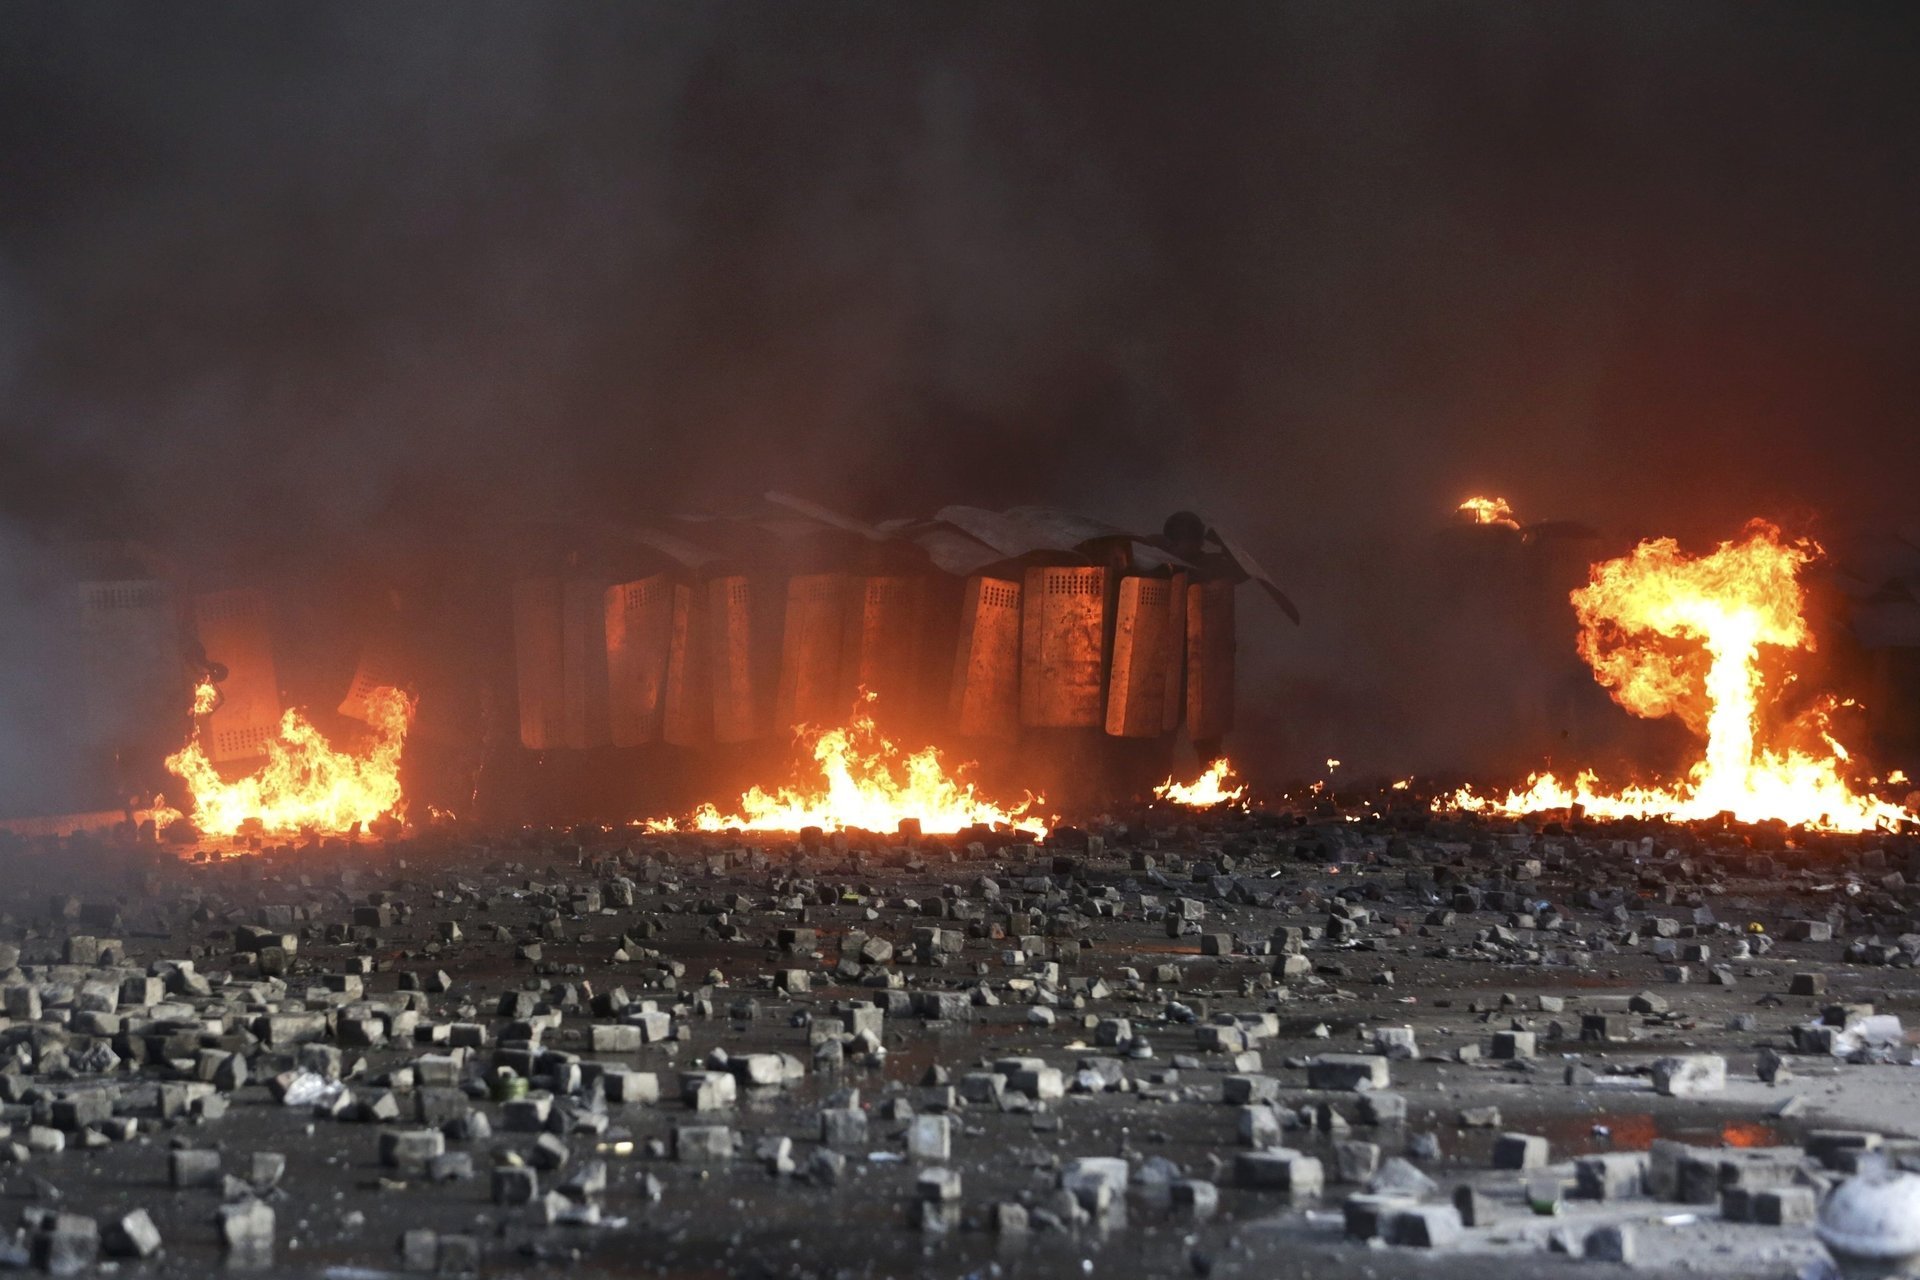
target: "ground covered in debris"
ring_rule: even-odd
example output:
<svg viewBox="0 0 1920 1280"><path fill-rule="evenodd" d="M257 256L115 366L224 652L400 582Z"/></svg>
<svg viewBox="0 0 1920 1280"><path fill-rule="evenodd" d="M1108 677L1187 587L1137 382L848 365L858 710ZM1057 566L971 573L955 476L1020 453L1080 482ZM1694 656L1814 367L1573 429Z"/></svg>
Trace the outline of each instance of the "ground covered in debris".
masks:
<svg viewBox="0 0 1920 1280"><path fill-rule="evenodd" d="M994 838L645 836L629 831L483 833L443 827L388 842L326 841L213 858L95 836L9 844L1 905L0 1189L7 1217L0 1266L185 1276L223 1265L346 1278L391 1274L948 1275L1480 1276L1491 1262L1537 1274L1796 1275L1825 1257L1810 1223L1823 1192L1869 1160L1920 1165L1920 1079L1902 1025L1916 1022L1920 845L1891 838L1789 838L1781 831L1493 826L1405 814L1364 820L1144 815L1057 832L1039 847Z"/></svg>

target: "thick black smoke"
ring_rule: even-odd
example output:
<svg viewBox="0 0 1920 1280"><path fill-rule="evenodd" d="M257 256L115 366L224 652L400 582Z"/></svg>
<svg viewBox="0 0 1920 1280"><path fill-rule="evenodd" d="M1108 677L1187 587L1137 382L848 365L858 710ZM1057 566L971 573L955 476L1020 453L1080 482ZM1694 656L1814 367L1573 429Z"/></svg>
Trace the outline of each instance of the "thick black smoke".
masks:
<svg viewBox="0 0 1920 1280"><path fill-rule="evenodd" d="M1725 536L1755 513L1821 526L1878 519L1911 494L1920 330L1920 99L1912 89L1916 15L1904 5L1119 4L703 4L8 5L0 42L0 506L18 537L134 534L238 571L381 554L405 536L479 537L530 514L634 512L777 487L873 517L966 503L1055 502L1146 527L1177 506L1204 510L1263 553L1309 614L1299 633L1246 605L1247 719L1294 763L1336 753L1384 768L1420 763L1422 691L1393 676L1428 620L1404 606L1403 577L1426 533L1469 491L1501 491L1528 516L1585 519L1615 535Z"/></svg>

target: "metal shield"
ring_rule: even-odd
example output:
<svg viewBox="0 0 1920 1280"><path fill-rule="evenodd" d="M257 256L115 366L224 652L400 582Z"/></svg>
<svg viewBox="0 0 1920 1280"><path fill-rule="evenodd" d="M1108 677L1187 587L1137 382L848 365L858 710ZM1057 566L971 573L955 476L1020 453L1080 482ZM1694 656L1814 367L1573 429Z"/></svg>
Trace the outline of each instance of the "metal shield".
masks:
<svg viewBox="0 0 1920 1280"><path fill-rule="evenodd" d="M196 631L208 660L226 666L229 677L219 685L222 703L211 715L203 738L209 759L215 762L250 759L265 754L267 744L277 737L281 708L271 638L270 616L266 597L261 591L242 589L199 595L194 606Z"/></svg>
<svg viewBox="0 0 1920 1280"><path fill-rule="evenodd" d="M1186 656L1186 615L1189 577L1182 571L1169 578L1168 603L1168 621L1163 637L1162 659L1165 667L1162 730L1168 733L1176 731L1182 722L1184 710Z"/></svg>
<svg viewBox="0 0 1920 1280"><path fill-rule="evenodd" d="M672 580L663 573L611 586L604 593L610 737L614 746L630 747L650 744L660 740L663 729L667 675L674 620L674 589Z"/></svg>
<svg viewBox="0 0 1920 1280"><path fill-rule="evenodd" d="M675 585L672 590L672 610L668 649L667 680L663 706L662 739L674 746L699 746L712 742L714 705L710 669L705 586Z"/></svg>
<svg viewBox="0 0 1920 1280"><path fill-rule="evenodd" d="M1169 585L1167 579L1130 576L1120 579L1115 604L1115 626L1107 696L1105 731L1113 737L1150 738L1160 735L1165 712L1165 635L1169 619L1168 603Z"/></svg>
<svg viewBox="0 0 1920 1280"><path fill-rule="evenodd" d="M850 708L851 692L842 678L842 648L848 581L844 574L828 573L795 576L788 582L778 685L775 702L775 729L783 732L804 724L831 726L843 722Z"/></svg>
<svg viewBox="0 0 1920 1280"><path fill-rule="evenodd" d="M1030 727L1063 728L1099 728L1103 722L1107 569L1100 567L1036 567L1026 570L1023 594L1022 661L1020 689L1021 724Z"/></svg>
<svg viewBox="0 0 1920 1280"><path fill-rule="evenodd" d="M967 579L963 591L961 619L948 706L958 733L971 736L1016 737L1020 722L1020 691L1022 583L977 576Z"/></svg>
<svg viewBox="0 0 1920 1280"><path fill-rule="evenodd" d="M1234 709L1235 651L1235 584L1224 580L1189 585L1187 607L1187 710L1189 734L1196 741L1216 739L1232 729Z"/></svg>
<svg viewBox="0 0 1920 1280"><path fill-rule="evenodd" d="M919 702L919 648L922 631L920 579L908 576L874 576L854 579L853 593L848 602L842 656L843 686L854 695L863 690L876 696L876 714L890 718L917 713Z"/></svg>
<svg viewBox="0 0 1920 1280"><path fill-rule="evenodd" d="M600 579L569 579L563 584L562 603L563 682L565 703L565 745L571 748L594 748L610 744L607 650L605 630L605 581Z"/></svg>
<svg viewBox="0 0 1920 1280"><path fill-rule="evenodd" d="M520 721L520 741L527 749L544 750L565 745L565 700L562 631L562 584L557 577L519 579L514 586L513 595L517 685Z"/></svg>
<svg viewBox="0 0 1920 1280"><path fill-rule="evenodd" d="M745 575L728 575L708 581L708 631L713 699L713 735L717 742L740 742L758 736L761 731L757 710L753 634L753 586Z"/></svg>
<svg viewBox="0 0 1920 1280"><path fill-rule="evenodd" d="M84 582L79 585L80 652L82 657L84 725L88 742L106 745L150 732L156 724L184 724L186 696L177 611L170 587L160 578Z"/></svg>

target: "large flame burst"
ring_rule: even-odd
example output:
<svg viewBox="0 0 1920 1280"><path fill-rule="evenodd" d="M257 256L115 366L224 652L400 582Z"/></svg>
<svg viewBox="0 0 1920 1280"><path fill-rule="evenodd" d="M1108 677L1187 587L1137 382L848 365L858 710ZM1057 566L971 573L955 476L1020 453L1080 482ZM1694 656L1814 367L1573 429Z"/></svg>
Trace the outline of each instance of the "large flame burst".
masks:
<svg viewBox="0 0 1920 1280"><path fill-rule="evenodd" d="M1247 789L1244 783L1229 787L1228 782L1237 778L1225 757L1217 760L1192 784L1177 783L1171 776L1161 785L1153 789L1156 798L1174 804L1197 808L1209 808L1224 804L1241 804L1244 800Z"/></svg>
<svg viewBox="0 0 1920 1280"><path fill-rule="evenodd" d="M282 718L277 738L267 744L267 762L253 773L231 782L222 779L203 749L198 728L186 746L166 759L166 768L183 779L193 794L193 825L204 835L233 836L251 822L267 833L340 832L402 811L403 797L397 770L414 706L401 691L383 686L368 698L368 717L373 737L361 755L335 750L297 710L289 709ZM196 710L213 705L209 685L196 692Z"/></svg>
<svg viewBox="0 0 1920 1280"><path fill-rule="evenodd" d="M1469 498L1458 504L1457 513L1470 523L1503 526L1511 528L1519 528L1518 521L1511 506L1504 498L1479 496Z"/></svg>
<svg viewBox="0 0 1920 1280"><path fill-rule="evenodd" d="M962 767L949 774L934 747L907 754L879 732L870 714L857 710L848 727L822 731L804 725L795 731L800 742L809 745L819 778L803 788L781 787L771 793L756 785L740 798L738 813L724 815L712 804L703 805L692 814L689 829L705 831L741 830L795 832L802 829L892 831L905 819L916 820L925 834L951 834L976 825L1004 826L1038 836L1046 834L1046 824L1037 812L1045 798L1031 795L1018 805L1004 806L982 798L974 784L961 779ZM644 828L659 833L682 829L674 819L644 822Z"/></svg>
<svg viewBox="0 0 1920 1280"><path fill-rule="evenodd" d="M1591 770L1566 783L1547 772L1502 799L1480 797L1463 788L1450 802L1461 809L1521 814L1581 805L1592 816L1703 819L1727 813L1744 822L1772 820L1830 830L1865 831L1916 818L1904 808L1855 791L1842 774L1850 756L1829 729L1830 697L1771 733L1764 731L1766 695L1779 692L1762 667L1763 650L1804 651L1813 649L1798 573L1821 552L1809 541L1787 541L1775 526L1756 520L1740 540L1723 543L1710 555L1689 558L1670 537L1644 542L1625 557L1594 565L1589 585L1571 594L1581 627L1577 647L1616 702L1641 718L1678 717L1706 742L1704 753L1682 782L1604 791Z"/></svg>

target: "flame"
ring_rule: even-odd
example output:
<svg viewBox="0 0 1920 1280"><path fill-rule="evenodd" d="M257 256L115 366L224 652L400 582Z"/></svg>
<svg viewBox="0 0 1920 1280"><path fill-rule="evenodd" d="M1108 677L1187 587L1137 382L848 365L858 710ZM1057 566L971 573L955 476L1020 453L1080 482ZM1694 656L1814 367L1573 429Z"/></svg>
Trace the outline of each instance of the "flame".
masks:
<svg viewBox="0 0 1920 1280"><path fill-rule="evenodd" d="M1464 787L1449 802L1459 809L1517 815L1580 805L1593 817L1698 820L1728 813L1743 822L1775 820L1828 830L1867 831L1919 819L1911 812L1854 790L1842 772L1851 758L1829 725L1836 700L1824 697L1791 722L1768 734L1764 709L1794 673L1767 678L1762 651L1800 652L1814 648L1798 574L1822 552L1811 541L1787 541L1775 526L1756 520L1741 540L1722 543L1712 554L1689 558L1670 537L1646 541L1625 557L1594 565L1589 585L1571 594L1581 626L1578 649L1617 703L1641 718L1677 717L1705 741L1704 751L1685 779L1666 786L1633 786L1606 792L1592 771L1582 771L1568 784L1551 773L1536 774L1503 799L1478 796Z"/></svg>
<svg viewBox="0 0 1920 1280"><path fill-rule="evenodd" d="M195 718L210 714L218 705L219 697L215 684L209 680L203 680L195 687L192 709L192 714Z"/></svg>
<svg viewBox="0 0 1920 1280"><path fill-rule="evenodd" d="M166 768L186 781L193 796L193 824L203 835L232 836L251 822L270 834L307 830L338 832L402 811L403 799L397 768L415 707L399 690L383 686L368 697L368 719L374 735L363 756L335 750L297 710L288 710L282 718L278 738L267 744L268 761L254 773L230 783L222 779L203 750L198 726L186 746L166 759ZM196 691L195 708L199 711L211 686L203 685ZM155 814L163 824L181 816L168 809Z"/></svg>
<svg viewBox="0 0 1920 1280"><path fill-rule="evenodd" d="M714 804L702 805L685 825L672 818L643 821L643 828L655 834L683 830L715 832L733 828L756 831L796 832L802 829L892 831L907 819L917 820L924 834L952 834L976 825L1005 826L1037 836L1046 834L1046 824L1035 811L1045 798L1031 795L1017 806L1005 807L983 798L973 783L962 780L963 765L948 773L935 747L907 753L879 733L870 714L856 709L848 727L822 731L803 725L795 729L797 741L807 744L820 773L817 781L804 789L782 787L770 793L756 785L740 798L738 814L722 815Z"/></svg>
<svg viewBox="0 0 1920 1280"><path fill-rule="evenodd" d="M1504 498L1492 497L1470 497L1461 503L1456 510L1471 523L1519 528L1519 524L1511 506Z"/></svg>
<svg viewBox="0 0 1920 1280"><path fill-rule="evenodd" d="M1222 758L1217 760L1192 784L1178 784L1170 775L1165 783L1154 788L1154 797L1172 803L1195 808L1206 808L1224 804L1243 804L1247 789L1244 783L1231 787L1227 786L1228 781L1236 777L1228 760Z"/></svg>

